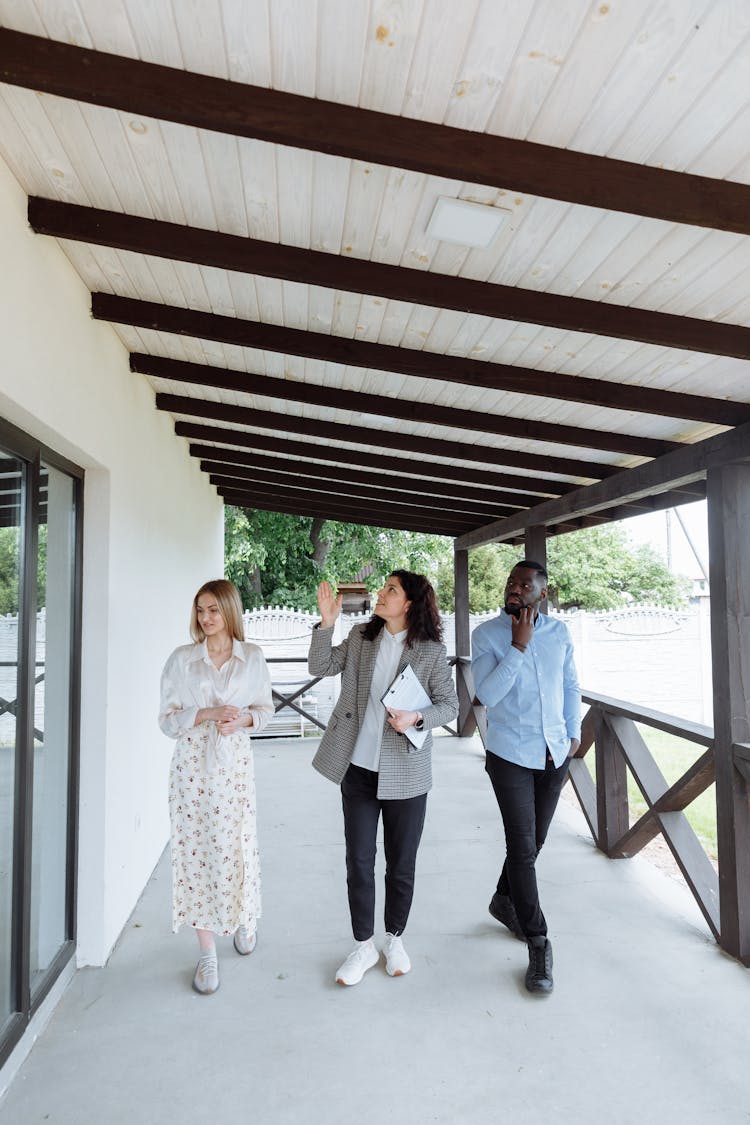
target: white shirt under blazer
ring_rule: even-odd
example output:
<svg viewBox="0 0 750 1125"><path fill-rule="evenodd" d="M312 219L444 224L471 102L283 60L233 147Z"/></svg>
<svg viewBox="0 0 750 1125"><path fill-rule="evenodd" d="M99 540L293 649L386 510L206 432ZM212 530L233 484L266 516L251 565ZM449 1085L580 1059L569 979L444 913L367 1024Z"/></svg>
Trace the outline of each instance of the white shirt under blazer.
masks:
<svg viewBox="0 0 750 1125"><path fill-rule="evenodd" d="M333 627L316 626L312 634L308 663L310 673L316 676L342 675L341 692L313 761L314 769L336 784L340 784L350 764L359 732L366 714L373 672L383 632L372 642L364 636L364 626L355 626L342 643L332 648ZM386 710L383 706L383 727L378 774L378 799L406 799L426 793L432 786L431 758L432 738L429 734L421 748L415 748L404 735L399 734L388 725ZM411 648L405 644L394 676L409 664L432 701L431 706L422 709L424 728L429 731L450 722L458 714L458 701L453 684L445 646L438 641L415 641Z"/></svg>

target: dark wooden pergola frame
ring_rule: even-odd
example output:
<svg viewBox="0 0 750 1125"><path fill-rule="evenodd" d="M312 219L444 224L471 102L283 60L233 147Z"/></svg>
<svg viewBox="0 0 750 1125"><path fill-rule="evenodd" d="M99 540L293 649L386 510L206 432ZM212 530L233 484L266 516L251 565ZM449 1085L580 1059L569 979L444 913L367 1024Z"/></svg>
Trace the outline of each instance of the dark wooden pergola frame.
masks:
<svg viewBox="0 0 750 1125"><path fill-rule="evenodd" d="M461 705L457 732L466 736L486 720L474 698L469 660L468 551L480 544L503 541L522 545L524 553L544 561L548 536L708 497L715 727L712 731L589 694L582 746L572 765L571 777L598 846L612 857L632 855L659 831L666 839L722 948L750 965L750 596L740 565L750 554L750 405L744 402L418 351L249 321L104 293L92 294L92 313L97 319L404 377L402 396L355 391L337 392L337 404L358 413L383 416L416 429L344 424L275 410L278 401L325 406L331 393L311 383L133 353L130 367L152 379L253 395L252 406L227 405L196 395L157 393L156 407L177 416L175 427L228 504L451 535L455 539L457 680ZM0 80L37 91L215 131L672 222L750 234L750 186L413 120L190 73L0 29ZM325 288L720 356L750 359L750 328L415 270L40 198L29 199L29 223L40 234ZM408 392L413 378L439 387L453 384L599 406L609 410L731 427L727 432L695 444L644 437L632 420L600 430L422 402ZM667 786L634 727L635 718L689 738L705 750L680 782ZM716 778L719 877L684 819L683 808ZM649 806L644 818L630 827L625 782L629 767ZM518 447L525 440L570 447L570 455L548 455ZM510 438L511 449L467 440L462 431ZM651 460L624 471L613 463L613 454ZM596 755L596 790L582 758L592 745ZM439 438L417 432L422 423L443 430ZM292 696L279 704L299 710Z"/></svg>

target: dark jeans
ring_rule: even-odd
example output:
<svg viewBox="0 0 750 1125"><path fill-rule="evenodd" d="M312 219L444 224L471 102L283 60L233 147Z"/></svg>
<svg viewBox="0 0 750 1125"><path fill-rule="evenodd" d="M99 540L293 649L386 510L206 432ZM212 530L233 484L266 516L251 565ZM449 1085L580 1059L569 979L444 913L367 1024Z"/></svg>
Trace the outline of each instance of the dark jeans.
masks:
<svg viewBox="0 0 750 1125"><path fill-rule="evenodd" d="M381 800L377 798L378 773L350 764L341 786L345 830L348 897L354 937L358 941L367 940L374 933L376 838L379 818L382 811L386 865L385 884L385 930L395 935L403 933L407 923L413 896L416 858L424 823L427 794L404 800Z"/></svg>
<svg viewBox="0 0 750 1125"><path fill-rule="evenodd" d="M520 925L527 938L547 935L547 926L539 901L535 866L536 858L545 840L568 771L569 759L556 768L548 752L545 769L530 769L505 760L487 751L486 766L502 816L506 841L506 857L497 886L497 892L512 899Z"/></svg>

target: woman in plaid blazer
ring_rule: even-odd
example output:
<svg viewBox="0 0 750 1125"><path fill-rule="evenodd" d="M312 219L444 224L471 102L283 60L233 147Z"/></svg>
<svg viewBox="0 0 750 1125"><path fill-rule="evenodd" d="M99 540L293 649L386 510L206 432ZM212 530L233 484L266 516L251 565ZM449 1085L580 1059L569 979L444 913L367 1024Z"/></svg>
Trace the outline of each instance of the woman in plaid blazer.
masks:
<svg viewBox="0 0 750 1125"><path fill-rule="evenodd" d="M342 644L332 648L333 628L341 610L341 596L335 597L329 582L322 582L317 591L321 622L313 631L308 663L310 672L317 676L342 675L341 692L312 764L326 778L341 786L345 833L348 897L356 947L336 972L337 983L355 985L380 958L374 940L376 834L382 814L386 865L385 888L385 967L390 976L401 976L412 968L402 940L413 897L416 857L424 822L427 794L431 786L431 733L417 749L404 734L411 727L429 732L456 717L458 707L433 588L423 575L396 569L378 594L372 619L364 626L355 627ZM387 688L408 663L432 702L421 711L387 710L381 701Z"/></svg>

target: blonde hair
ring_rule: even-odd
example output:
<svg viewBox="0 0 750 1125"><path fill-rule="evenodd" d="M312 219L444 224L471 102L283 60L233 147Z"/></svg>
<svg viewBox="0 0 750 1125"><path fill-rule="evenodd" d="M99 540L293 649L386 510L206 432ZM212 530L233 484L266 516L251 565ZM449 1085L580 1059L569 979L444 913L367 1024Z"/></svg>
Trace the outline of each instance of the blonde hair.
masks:
<svg viewBox="0 0 750 1125"><path fill-rule="evenodd" d="M218 579L204 583L197 592L193 600L190 625L190 635L195 643L201 643L206 639L204 633L199 624L197 614L197 603L201 595L208 593L215 598L224 621L227 631L232 638L244 641L244 631L240 596L234 584L225 579Z"/></svg>

